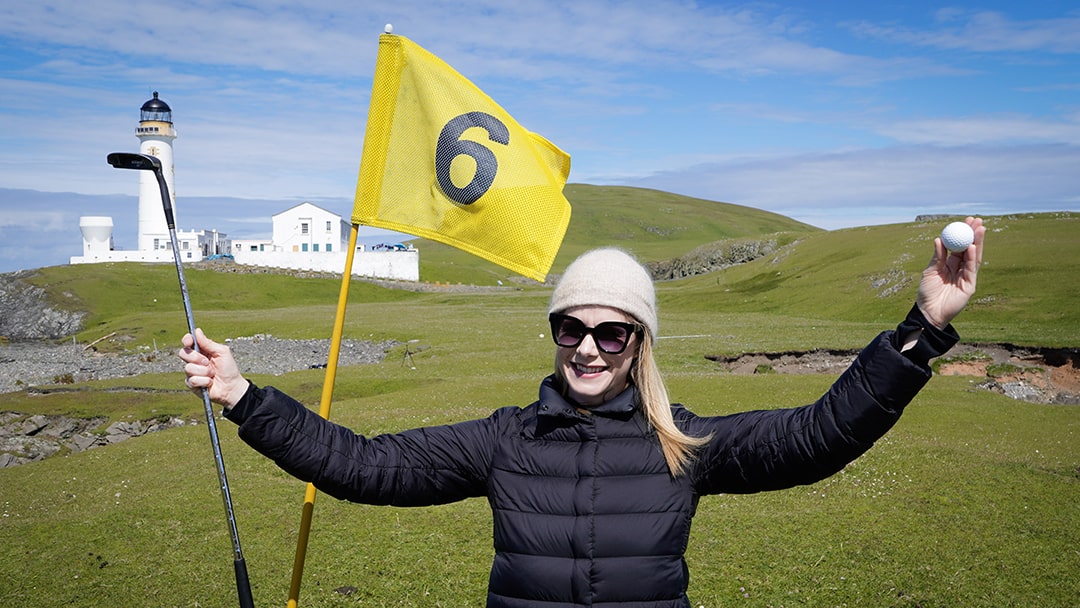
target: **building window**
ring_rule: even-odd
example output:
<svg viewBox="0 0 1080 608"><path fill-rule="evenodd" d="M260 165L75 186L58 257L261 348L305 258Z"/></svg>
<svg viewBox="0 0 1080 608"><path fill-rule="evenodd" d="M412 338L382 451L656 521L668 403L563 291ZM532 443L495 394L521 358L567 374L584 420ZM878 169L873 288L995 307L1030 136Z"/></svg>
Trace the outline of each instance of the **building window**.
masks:
<svg viewBox="0 0 1080 608"><path fill-rule="evenodd" d="M332 222L330 221L326 221L326 232L331 232L332 228Z"/></svg>
<svg viewBox="0 0 1080 608"><path fill-rule="evenodd" d="M327 243L325 247L325 251L327 252L331 252L332 250L332 244L328 243Z"/></svg>
<svg viewBox="0 0 1080 608"><path fill-rule="evenodd" d="M319 244L315 243L317 244L313 244L313 250L314 252L318 252L319 250Z"/></svg>
<svg viewBox="0 0 1080 608"><path fill-rule="evenodd" d="M309 224L306 222L302 222L301 225L301 234L306 235L309 233Z"/></svg>
<svg viewBox="0 0 1080 608"><path fill-rule="evenodd" d="M308 245L307 243L303 243L301 246L301 250L304 252L307 252L308 250Z"/></svg>
<svg viewBox="0 0 1080 608"><path fill-rule="evenodd" d="M250 248L250 251L255 252L256 252L259 250L257 246L256 245L252 245Z"/></svg>

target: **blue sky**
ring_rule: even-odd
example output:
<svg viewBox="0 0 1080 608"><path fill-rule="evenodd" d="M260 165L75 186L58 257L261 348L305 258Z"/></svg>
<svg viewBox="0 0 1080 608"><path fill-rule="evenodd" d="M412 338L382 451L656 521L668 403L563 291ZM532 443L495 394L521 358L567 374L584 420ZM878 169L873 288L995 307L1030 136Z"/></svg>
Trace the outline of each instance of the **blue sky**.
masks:
<svg viewBox="0 0 1080 608"><path fill-rule="evenodd" d="M348 217L359 164L378 37L386 23L451 64L507 109L521 124L553 141L572 156L571 182L644 186L774 211L827 229L907 221L922 213L980 214L1080 209L1080 7L1074 2L700 2L576 0L556 2L366 0L362 2L306 1L86 2L44 0L3 4L0 17L0 272L58 264L80 253L79 215L113 215L117 245L134 249L136 175L106 165L107 152L139 149L134 135L140 105L156 90L171 107L179 136L174 145L178 218L181 229L218 229L238 238L269 236L271 215L305 199Z"/></svg>

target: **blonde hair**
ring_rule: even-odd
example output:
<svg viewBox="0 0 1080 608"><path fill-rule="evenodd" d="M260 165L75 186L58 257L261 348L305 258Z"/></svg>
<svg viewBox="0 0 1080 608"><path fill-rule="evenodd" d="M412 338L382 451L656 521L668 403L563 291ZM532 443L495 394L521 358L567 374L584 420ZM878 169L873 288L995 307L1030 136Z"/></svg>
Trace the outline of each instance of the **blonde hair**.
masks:
<svg viewBox="0 0 1080 608"><path fill-rule="evenodd" d="M647 422L655 431L670 472L673 477L677 477L685 473L687 467L693 459L696 450L711 440L712 434L702 437L693 437L683 433L674 422L667 390L653 353L653 339L647 328L634 333L640 340L637 356L629 373L629 382L637 388L638 403L642 408ZM558 381L560 391L565 397L568 385L560 367L556 365L555 376Z"/></svg>
<svg viewBox="0 0 1080 608"><path fill-rule="evenodd" d="M693 459L695 451L711 439L711 434L704 437L693 437L684 433L674 422L667 390L653 353L653 340L651 334L647 331L638 333L641 343L635 364L630 372L630 378L637 388L639 400L648 422L656 432L671 475L675 477L685 473L687 467Z"/></svg>

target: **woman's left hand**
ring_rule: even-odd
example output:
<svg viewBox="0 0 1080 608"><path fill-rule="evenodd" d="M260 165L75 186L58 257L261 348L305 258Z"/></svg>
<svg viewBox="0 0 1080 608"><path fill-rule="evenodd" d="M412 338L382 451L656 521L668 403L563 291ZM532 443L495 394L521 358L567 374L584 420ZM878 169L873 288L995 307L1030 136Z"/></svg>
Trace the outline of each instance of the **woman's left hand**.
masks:
<svg viewBox="0 0 1080 608"><path fill-rule="evenodd" d="M945 328L951 321L965 306L975 291L977 275L982 262L983 246L986 231L981 218L968 217L964 220L974 231L974 242L963 252L951 252L947 250L939 237L934 240L934 255L928 267L923 271L918 291L917 304L925 317L938 328Z"/></svg>

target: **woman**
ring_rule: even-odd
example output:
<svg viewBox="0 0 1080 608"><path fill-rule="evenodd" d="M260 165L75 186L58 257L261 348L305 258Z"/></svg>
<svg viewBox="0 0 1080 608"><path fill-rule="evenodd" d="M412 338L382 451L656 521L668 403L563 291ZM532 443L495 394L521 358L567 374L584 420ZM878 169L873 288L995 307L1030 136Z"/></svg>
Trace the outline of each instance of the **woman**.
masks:
<svg viewBox="0 0 1080 608"><path fill-rule="evenodd" d="M950 254L936 238L934 257L922 276L916 305L896 330L881 333L817 403L798 408L749 412L720 417L700 417L669 401L652 353L658 325L653 284L646 270L624 251L602 248L582 255L568 267L554 291L548 313L556 346L555 373L541 382L538 400L525 408L505 407L484 419L367 438L325 420L272 387L258 388L242 377L228 348L196 332L202 354L192 351L192 335L183 337L186 384L194 390L209 389L211 399L225 406L225 416L239 424L239 436L291 474L336 497L361 503L409 506L438 504L485 496L492 507L495 552L487 598L488 607L581 606L688 607L688 575L684 555L697 502L702 495L772 490L821 481L862 454L897 421L903 409L930 377L929 359L941 355L959 339L949 324L973 295L985 232L980 219L968 218L976 240L965 252Z"/></svg>

